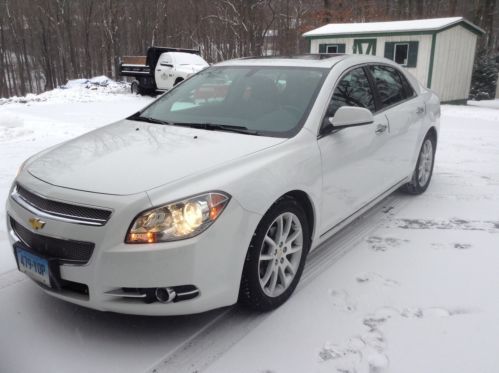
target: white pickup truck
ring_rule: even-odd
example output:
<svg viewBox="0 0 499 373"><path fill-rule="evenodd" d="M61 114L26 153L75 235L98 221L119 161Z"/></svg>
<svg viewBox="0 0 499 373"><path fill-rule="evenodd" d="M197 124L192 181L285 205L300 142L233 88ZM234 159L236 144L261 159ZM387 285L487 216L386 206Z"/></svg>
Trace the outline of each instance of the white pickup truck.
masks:
<svg viewBox="0 0 499 373"><path fill-rule="evenodd" d="M174 86L191 75L209 66L209 65L200 55L199 50L162 47L150 47L147 52L147 56L123 56L119 68L120 76L127 76L136 78L132 82L131 87L132 93L144 95L147 94L153 94L159 91L169 90Z"/></svg>

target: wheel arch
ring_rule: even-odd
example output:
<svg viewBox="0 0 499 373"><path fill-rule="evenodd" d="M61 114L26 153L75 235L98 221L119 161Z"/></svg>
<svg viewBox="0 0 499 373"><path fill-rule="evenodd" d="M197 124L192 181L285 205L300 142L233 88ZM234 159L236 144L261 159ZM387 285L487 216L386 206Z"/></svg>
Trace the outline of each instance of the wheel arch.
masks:
<svg viewBox="0 0 499 373"><path fill-rule="evenodd" d="M434 126L430 127L426 134L432 136L435 141L435 146L436 146L438 138L438 134L436 129Z"/></svg>
<svg viewBox="0 0 499 373"><path fill-rule="evenodd" d="M308 193L307 193L302 190L296 189L288 192L284 194L275 201L274 204L280 200L286 198L291 198L298 202L304 210L306 214L309 225L310 233L310 241L312 242L314 236L316 223L316 210L312 200Z"/></svg>

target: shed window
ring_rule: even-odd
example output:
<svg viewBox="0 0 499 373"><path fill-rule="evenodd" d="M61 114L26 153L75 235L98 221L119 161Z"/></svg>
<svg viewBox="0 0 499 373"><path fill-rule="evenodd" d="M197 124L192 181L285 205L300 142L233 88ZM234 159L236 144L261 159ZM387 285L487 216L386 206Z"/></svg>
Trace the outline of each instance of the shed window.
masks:
<svg viewBox="0 0 499 373"><path fill-rule="evenodd" d="M397 42L386 42L384 54L385 58L391 59L405 67L411 67L413 68L417 66L417 61L419 45L419 41L401 41Z"/></svg>
<svg viewBox="0 0 499 373"><path fill-rule="evenodd" d="M394 49L394 56L393 60L397 63L405 66L408 64L409 48L409 44L403 43L405 44L395 44Z"/></svg>
<svg viewBox="0 0 499 373"><path fill-rule="evenodd" d="M326 51L326 53L337 53L338 51L338 46L336 45L328 45Z"/></svg>
<svg viewBox="0 0 499 373"><path fill-rule="evenodd" d="M336 53L345 53L345 46L347 46L343 43L336 43L332 44L319 44L319 53L329 53L327 54Z"/></svg>

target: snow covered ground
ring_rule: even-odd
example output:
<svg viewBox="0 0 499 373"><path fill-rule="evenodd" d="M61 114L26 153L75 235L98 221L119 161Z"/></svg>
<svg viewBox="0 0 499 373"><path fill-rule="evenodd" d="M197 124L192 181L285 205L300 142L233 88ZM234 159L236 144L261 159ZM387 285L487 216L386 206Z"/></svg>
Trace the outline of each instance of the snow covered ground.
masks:
<svg viewBox="0 0 499 373"><path fill-rule="evenodd" d="M499 364L499 183L499 112L496 101L482 101L476 106L443 106L441 131L432 183L424 195L415 198L396 192L310 255L300 287L288 303L272 313L258 315L233 307L194 316L153 318L102 313L74 306L49 297L17 271L6 239L4 210L0 213L0 372L82 372L95 371L118 372L244 372L265 373L296 372L391 373L497 372ZM19 164L28 156L44 148L123 117L146 105L151 99L129 95L119 90L112 92L100 88L93 90L76 88L51 92L46 100L12 101L0 105L0 199L4 200Z"/></svg>
<svg viewBox="0 0 499 373"><path fill-rule="evenodd" d="M49 91L39 95L29 95L23 98L0 99L0 199L3 208L11 183L23 161L32 155L44 149L82 134L96 128L124 118L140 109L151 101L151 97L144 97L128 94L129 87L115 83L105 86L93 86L86 88L87 84L77 84L70 82L72 88ZM15 267L15 262L12 256L4 250L0 250L0 273ZM5 227L5 213L0 213L0 247L4 247L7 243L7 235Z"/></svg>
<svg viewBox="0 0 499 373"><path fill-rule="evenodd" d="M492 100L487 100L475 101L471 101L471 100L467 102L468 105L481 107L494 108L499 109L499 99L494 99Z"/></svg>

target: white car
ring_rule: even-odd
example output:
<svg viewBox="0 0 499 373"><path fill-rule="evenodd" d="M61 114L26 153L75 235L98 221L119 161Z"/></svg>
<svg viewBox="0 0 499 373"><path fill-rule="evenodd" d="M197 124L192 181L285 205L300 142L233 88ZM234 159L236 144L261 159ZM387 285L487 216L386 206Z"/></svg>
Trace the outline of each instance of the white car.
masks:
<svg viewBox="0 0 499 373"><path fill-rule="evenodd" d="M308 55L289 58L263 58L241 59L220 63L196 74L131 117L86 134L33 156L22 165L7 201L8 229L19 268L51 295L89 308L133 314L156 315L192 314L239 302L260 312L276 308L289 298L302 274L308 252L399 187L414 195L424 192L430 183L438 134L440 110L439 99L404 70L387 59L354 55Z"/></svg>

